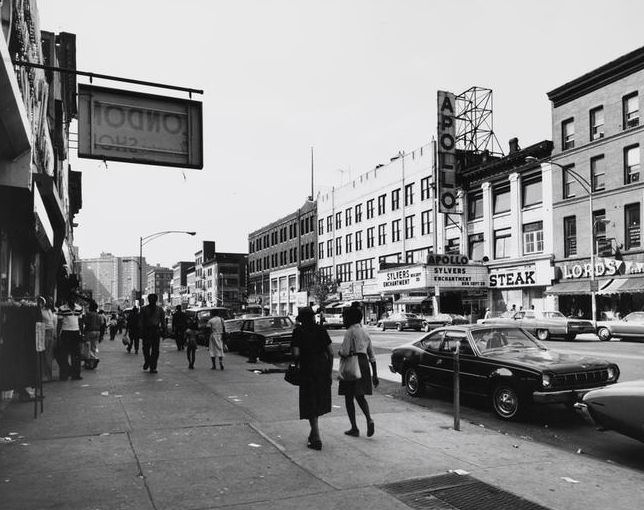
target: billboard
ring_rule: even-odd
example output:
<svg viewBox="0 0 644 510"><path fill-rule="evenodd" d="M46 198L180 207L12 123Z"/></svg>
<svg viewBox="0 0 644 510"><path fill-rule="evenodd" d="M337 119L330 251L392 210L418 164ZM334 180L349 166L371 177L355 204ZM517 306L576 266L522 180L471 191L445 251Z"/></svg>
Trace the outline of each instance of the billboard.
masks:
<svg viewBox="0 0 644 510"><path fill-rule="evenodd" d="M438 211L442 213L457 213L456 180L456 142L455 113L455 94L444 91L437 91L437 107L438 121L437 132L438 136L437 153L437 178L438 200Z"/></svg>
<svg viewBox="0 0 644 510"><path fill-rule="evenodd" d="M79 88L78 141L78 156L84 158L199 169L203 169L203 145L202 102L81 84Z"/></svg>

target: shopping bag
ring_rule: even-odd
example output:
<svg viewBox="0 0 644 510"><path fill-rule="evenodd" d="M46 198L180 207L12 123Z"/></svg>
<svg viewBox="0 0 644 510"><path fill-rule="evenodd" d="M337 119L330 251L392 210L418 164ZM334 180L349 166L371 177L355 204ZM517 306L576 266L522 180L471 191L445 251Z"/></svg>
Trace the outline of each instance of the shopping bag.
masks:
<svg viewBox="0 0 644 510"><path fill-rule="evenodd" d="M342 381L355 381L361 378L361 374L358 362L358 358L356 354L352 354L345 357L340 357L338 379Z"/></svg>
<svg viewBox="0 0 644 510"><path fill-rule="evenodd" d="M125 333L122 338L122 342L124 346L128 346L130 342L130 341L129 337L127 333Z"/></svg>
<svg viewBox="0 0 644 510"><path fill-rule="evenodd" d="M300 373L299 366L295 363L291 363L288 367L285 374L284 379L289 383L298 387L300 383Z"/></svg>

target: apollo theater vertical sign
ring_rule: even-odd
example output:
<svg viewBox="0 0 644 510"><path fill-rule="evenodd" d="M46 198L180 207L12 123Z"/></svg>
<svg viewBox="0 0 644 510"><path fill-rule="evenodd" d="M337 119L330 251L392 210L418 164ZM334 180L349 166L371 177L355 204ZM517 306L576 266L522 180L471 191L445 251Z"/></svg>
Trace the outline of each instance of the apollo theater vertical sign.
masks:
<svg viewBox="0 0 644 510"><path fill-rule="evenodd" d="M437 161L438 212L443 213L455 213L457 205L456 186L456 151L455 106L455 94L444 91L437 91L437 107L438 121L437 132L438 136Z"/></svg>

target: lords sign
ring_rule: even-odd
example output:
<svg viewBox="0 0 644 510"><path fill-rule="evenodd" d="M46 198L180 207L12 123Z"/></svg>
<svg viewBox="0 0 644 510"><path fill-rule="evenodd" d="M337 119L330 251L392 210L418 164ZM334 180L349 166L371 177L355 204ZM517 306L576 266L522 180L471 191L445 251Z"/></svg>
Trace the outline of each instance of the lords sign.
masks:
<svg viewBox="0 0 644 510"><path fill-rule="evenodd" d="M456 149L455 106L455 94L444 91L437 91L437 105L438 121L437 132L438 136L437 167L438 201L439 199L438 211L442 213L456 213Z"/></svg>
<svg viewBox="0 0 644 510"><path fill-rule="evenodd" d="M200 169L203 165L202 103L188 100L80 84L79 89L79 142L78 157Z"/></svg>

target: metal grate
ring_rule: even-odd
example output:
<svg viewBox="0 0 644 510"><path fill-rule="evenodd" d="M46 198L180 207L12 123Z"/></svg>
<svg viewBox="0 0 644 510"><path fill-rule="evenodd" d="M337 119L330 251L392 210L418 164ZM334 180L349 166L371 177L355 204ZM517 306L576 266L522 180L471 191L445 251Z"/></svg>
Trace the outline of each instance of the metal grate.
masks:
<svg viewBox="0 0 644 510"><path fill-rule="evenodd" d="M411 508L426 510L548 510L547 508L491 485L485 483L471 476L449 473L431 477L401 481L381 486L381 488Z"/></svg>
<svg viewBox="0 0 644 510"><path fill-rule="evenodd" d="M553 377L553 387L571 387L571 388L593 384L604 383L608 381L608 371L603 369L589 371L569 373L565 374L558 374Z"/></svg>

